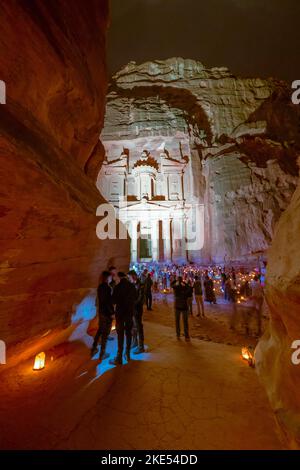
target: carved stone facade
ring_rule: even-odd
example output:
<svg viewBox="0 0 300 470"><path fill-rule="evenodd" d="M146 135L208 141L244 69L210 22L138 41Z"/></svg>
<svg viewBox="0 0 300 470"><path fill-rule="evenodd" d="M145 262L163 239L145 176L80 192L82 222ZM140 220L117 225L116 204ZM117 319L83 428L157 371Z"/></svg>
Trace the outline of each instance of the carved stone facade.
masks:
<svg viewBox="0 0 300 470"><path fill-rule="evenodd" d="M143 261L186 262L189 258L190 244L196 237L198 242L197 249L201 240L193 235L193 228L203 213L203 206L194 198L192 171L188 142L179 137L175 140L151 139L151 148L147 146L145 139L137 139L120 143L105 141L106 157L98 177L97 186L103 196L115 207L118 217L126 226L129 232L131 240L131 262Z"/></svg>
<svg viewBox="0 0 300 470"><path fill-rule="evenodd" d="M141 64L129 63L113 77L107 99L105 122L101 137L110 160L119 158L123 150L130 149L130 162L139 158L145 148L160 163L160 154L166 148L170 158L181 161L187 154L189 161L183 175L191 175L184 180L184 201L191 199L198 202L204 212L204 218L198 228L200 239L204 230L204 242L202 248L189 250L188 259L201 264L235 264L251 265L266 257L278 219L289 203L298 181L297 152L296 144L300 145L298 127L300 108L291 104L290 91L286 84L272 79L244 78L234 77L227 68L208 68L196 61L178 58L156 61ZM161 183L158 178L156 185L158 192ZM169 184L168 191L173 191Z"/></svg>

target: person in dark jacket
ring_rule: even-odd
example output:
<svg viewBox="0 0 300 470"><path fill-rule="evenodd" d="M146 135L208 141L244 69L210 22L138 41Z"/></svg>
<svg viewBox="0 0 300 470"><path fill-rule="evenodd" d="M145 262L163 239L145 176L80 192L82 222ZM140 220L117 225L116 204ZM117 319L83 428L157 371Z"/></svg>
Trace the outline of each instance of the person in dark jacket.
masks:
<svg viewBox="0 0 300 470"><path fill-rule="evenodd" d="M175 315L176 329L177 339L180 339L180 319L181 313L183 317L184 329L184 333L186 341L190 340L189 334L188 317L188 298L190 295L190 287L185 284L181 276L179 276L177 282L176 280L172 283L172 287L174 291L175 299Z"/></svg>
<svg viewBox="0 0 300 470"><path fill-rule="evenodd" d="M231 275L234 286L236 286L236 273L234 267L232 267L231 271Z"/></svg>
<svg viewBox="0 0 300 470"><path fill-rule="evenodd" d="M130 280L135 287L136 288L137 298L135 302L134 309L133 323L132 338L132 348L139 347L133 354L137 354L145 352L144 345L144 331L142 318L143 316L144 292L145 287L142 283L138 277L137 273L132 269L128 274Z"/></svg>
<svg viewBox="0 0 300 470"><path fill-rule="evenodd" d="M117 272L117 268L114 266L110 266L108 270L110 274L110 277L111 279L109 284L112 289L115 287L116 283Z"/></svg>
<svg viewBox="0 0 300 470"><path fill-rule="evenodd" d="M204 281L205 299L208 302L216 304L216 298L214 288L214 284L212 279L206 274Z"/></svg>
<svg viewBox="0 0 300 470"><path fill-rule="evenodd" d="M221 286L224 293L224 299L227 300L227 294L225 288L227 277L225 270L223 272L222 270L221 277Z"/></svg>
<svg viewBox="0 0 300 470"><path fill-rule="evenodd" d="M133 319L135 302L137 298L137 293L133 284L126 278L126 274L122 272L118 272L118 277L121 281L114 288L112 299L114 305L116 305L116 329L118 337L118 352L116 358L110 362L116 365L124 363L123 362L124 334L126 333L126 358L128 362L130 359L130 352L132 336Z"/></svg>
<svg viewBox="0 0 300 470"><path fill-rule="evenodd" d="M199 276L195 276L195 280L193 288L197 307L197 317L201 317L199 316L205 317L204 308L203 296L202 283L200 278L199 280Z"/></svg>
<svg viewBox="0 0 300 470"><path fill-rule="evenodd" d="M189 279L186 284L189 289L189 295L187 300L188 304L188 310L191 316L192 315L193 317L193 287L191 279Z"/></svg>
<svg viewBox="0 0 300 470"><path fill-rule="evenodd" d="M114 312L112 300L112 291L109 285L110 272L106 271L103 271L101 281L97 289L97 302L99 321L99 326L96 334L94 340L91 352L92 357L97 351L98 343L101 336L101 345L99 357L100 361L108 357L108 354L106 354L106 347L107 339L110 333L111 329L113 316Z"/></svg>
<svg viewBox="0 0 300 470"><path fill-rule="evenodd" d="M145 295L147 310L150 311L152 310L152 289L153 283L150 272L149 274L148 272L145 282Z"/></svg>

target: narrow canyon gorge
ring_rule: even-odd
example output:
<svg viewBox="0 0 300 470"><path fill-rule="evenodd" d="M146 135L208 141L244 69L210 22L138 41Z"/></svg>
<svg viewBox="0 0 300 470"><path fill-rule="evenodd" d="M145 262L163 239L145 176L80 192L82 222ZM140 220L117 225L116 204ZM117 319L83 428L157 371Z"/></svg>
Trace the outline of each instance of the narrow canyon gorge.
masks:
<svg viewBox="0 0 300 470"><path fill-rule="evenodd" d="M300 201L299 174L300 138L300 106L292 104L290 85L277 79L239 78L224 67L208 68L200 61L176 57L142 63L130 62L109 79L106 64L106 39L110 18L108 0L69 3L63 0L29 2L12 0L1 5L0 77L6 84L6 104L0 105L0 157L1 161L0 228L1 255L0 286L0 340L5 341L7 360L0 367L0 375L11 394L5 409L5 387L1 388L0 416L9 422L6 411L14 408L13 397L22 398L20 372L17 392L12 385L14 370L43 350L47 351L68 343L75 331L86 335L96 317L95 298L101 272L113 266L126 273L151 246L134 247L130 239L99 239L96 234L98 205L109 201L112 205L121 200L129 203L129 211L144 211L148 206L165 221L156 230L165 231L169 214L182 213L186 205L199 208L200 222L192 231L201 233L201 242L193 249L180 245L152 246L151 261L184 263L190 266L222 266L249 271L256 266L267 266L265 289L267 326L255 349L256 370L244 372L235 363L228 376L238 389L249 380L251 392L256 397L265 391L268 398L265 402L276 421L281 443L285 448L300 449L300 368L291 361L292 343L300 339ZM147 397L148 378L153 377L152 401L167 386L160 387L156 374L165 375L180 395L178 369L196 368L197 360L180 355L176 362L171 353L176 347L165 324L161 330L147 317L154 350L165 347L157 360L145 362L145 372L139 362L139 376ZM194 341L214 376L212 356L226 357L226 370L235 359L229 345ZM105 378L105 392L94 390L91 403L97 408L99 397L106 402L110 389L117 402L130 388L127 379L115 369L113 379L122 383L122 390L115 391ZM77 373L81 355L74 352L75 361L65 359L70 371L53 377L56 382ZM10 436L1 439L0 448L17 448L21 440ZM82 405L82 422L93 412L80 396L75 406ZM71 444L65 436L60 441L53 430L53 448ZM166 372L163 363L165 355L175 368ZM41 439L38 448L47 448L46 440ZM256 410L263 408L259 400L255 401ZM222 362L215 367L222 376ZM251 382L257 371L259 382ZM181 449L189 445L178 440ZM254 448L264 445L254 442ZM23 415L30 416L29 408Z"/></svg>
<svg viewBox="0 0 300 470"><path fill-rule="evenodd" d="M299 127L300 117L299 107L291 103L291 92L286 83L277 80L243 79L234 76L225 67L209 69L199 62L180 58L172 58L165 61L156 61L143 64L129 63L113 77L108 93L104 127L101 137L105 147L107 160L115 161L124 153L136 160L144 149L158 159L163 151L169 158L180 159L187 157L191 162L191 181L188 190L193 200L204 207L203 219L204 243L202 249L190 252L189 261L205 264L228 264L240 263L247 266L259 259L270 260L267 281L267 300L271 313L270 325L257 349L257 367L279 421L291 446L299 446L300 426L298 390L300 378L291 361L291 345L300 335L298 316L300 312L299 285L299 243L300 227L297 212L299 208L299 194L294 194L299 180L298 160L300 141ZM275 241L269 251L277 225Z"/></svg>

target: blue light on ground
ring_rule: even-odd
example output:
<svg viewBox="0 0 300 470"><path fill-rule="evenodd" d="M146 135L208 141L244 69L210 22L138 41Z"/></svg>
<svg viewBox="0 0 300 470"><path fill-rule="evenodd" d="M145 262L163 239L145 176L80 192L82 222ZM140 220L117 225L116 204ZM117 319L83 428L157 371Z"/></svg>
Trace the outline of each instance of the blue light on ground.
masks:
<svg viewBox="0 0 300 470"><path fill-rule="evenodd" d="M108 362L113 359L114 359L117 353L117 335L113 332L114 341L108 341L106 351L109 355L109 357L100 363L96 366L95 376L90 383L91 384L108 371L117 367L124 367L129 363L123 358L123 366L116 366ZM139 354L134 354L134 350L132 350L131 355L131 363L134 363L136 361L151 361L151 353L147 352ZM97 353L93 356L92 360L98 360L100 348ZM146 351L149 349L146 345L145 347Z"/></svg>
<svg viewBox="0 0 300 470"><path fill-rule="evenodd" d="M68 341L79 341L85 344L90 350L93 342L93 338L87 334L89 323L96 315L95 296L93 295L87 295L76 308L76 310L72 318L72 324L79 324L70 336ZM110 359L114 359L117 353L117 336L115 330L110 335L115 339L112 341L108 341L106 350L110 357L96 365L95 376L88 384L89 386L108 371L118 366L109 363ZM147 352L140 354L134 354L134 350L131 351L131 362L140 361L147 361L151 360L151 355ZM98 360L99 356L100 346L97 353L93 356L92 361ZM127 361L123 358L123 366L128 365ZM78 376L80 377L87 372L84 372ZM146 351L149 349L145 346Z"/></svg>
<svg viewBox="0 0 300 470"><path fill-rule="evenodd" d="M96 315L95 296L93 295L87 295L76 308L75 312L72 317L72 321L73 325L75 323L88 321L92 320L95 316Z"/></svg>
<svg viewBox="0 0 300 470"><path fill-rule="evenodd" d="M92 338L87 334L87 330L89 325L90 320L94 318L96 314L95 297L94 295L87 295L76 308L75 312L72 317L72 324L78 324L78 325L69 338L69 342L76 341L80 341L84 343L90 349L92 345Z"/></svg>

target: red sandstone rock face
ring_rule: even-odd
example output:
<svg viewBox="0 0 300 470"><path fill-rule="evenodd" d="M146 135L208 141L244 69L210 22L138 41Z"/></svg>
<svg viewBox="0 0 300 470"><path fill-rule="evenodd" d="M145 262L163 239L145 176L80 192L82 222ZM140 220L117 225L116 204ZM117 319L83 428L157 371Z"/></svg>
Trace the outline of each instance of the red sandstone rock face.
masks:
<svg viewBox="0 0 300 470"><path fill-rule="evenodd" d="M62 0L55 0L50 2L36 1L29 2L13 0L2 5L2 31L0 40L1 54L0 61L1 79L5 81L7 86L8 110L18 122L24 123L26 127L37 132L41 132L72 157L83 168L97 143L97 132L102 127L106 90L105 43L108 9L107 0L90 0L88 9L79 2L74 2L71 9L69 2Z"/></svg>
<svg viewBox="0 0 300 470"><path fill-rule="evenodd" d="M99 141L99 133L102 127L106 89L105 42L108 8L106 0L90 0L88 9L82 1L71 4L65 0L23 2L13 0L2 5L2 31L0 41L0 78L7 83L7 105L0 105L0 157L1 193L0 210L1 264L0 277L1 293L0 338L11 344L29 339L54 327L67 326L77 304L96 287L100 271L112 262L125 269L128 261L127 242L100 242L96 236L96 208L101 200L92 180L85 175L94 176L99 167L103 153Z"/></svg>

